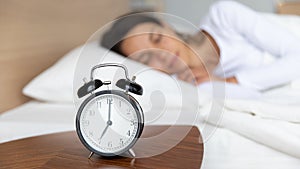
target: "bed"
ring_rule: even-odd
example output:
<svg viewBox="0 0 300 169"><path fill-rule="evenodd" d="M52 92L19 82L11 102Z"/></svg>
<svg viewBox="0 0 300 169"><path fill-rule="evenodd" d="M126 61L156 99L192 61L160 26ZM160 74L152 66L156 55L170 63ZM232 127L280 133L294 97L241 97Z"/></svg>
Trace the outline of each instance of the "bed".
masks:
<svg viewBox="0 0 300 169"><path fill-rule="evenodd" d="M58 8L54 0L42 2L35 0L31 0L24 2L11 1L1 1L0 9L2 13L0 22L4 22L9 26L1 27L0 33L3 34L0 60L1 64L0 70L2 86L0 100L1 105L0 126L0 143L33 136L66 131L71 131L75 129L75 116L78 103L74 105L72 92L77 89L76 82L73 89L73 72L79 55L84 53L89 56L95 56L104 51L99 46L97 41L85 44L83 52L83 44L93 32L115 17L128 11L128 1L119 0L107 1L96 1L92 0L87 3L80 1L63 1ZM246 95L234 96L227 100L221 118L209 118L208 111L214 103L207 101L210 95L202 95L194 101L192 99L182 107L182 100L178 100L174 90L185 90L187 97L195 92L195 88L183 82L174 83L174 79L154 71L149 71L147 75L137 79L146 88L154 88L143 97L137 98L145 108L144 112L164 112L160 114L152 114L146 117L149 125L174 124L180 125L191 124L197 125L204 138L204 157L202 167L206 169L223 168L274 168L295 169L300 167L300 113L300 81L294 81L290 84L269 90L262 93L257 93L228 85L227 90L241 90ZM265 14L265 16L292 31L300 38L300 21L299 16L281 16ZM278 13L289 13L285 6L291 6L280 4ZM106 62L117 61L121 59L113 54ZM160 80L169 81L175 85L171 86L160 84ZM153 100L164 103L163 106L153 106ZM149 76L158 80L154 83L149 82ZM161 88L164 92L160 93L155 88ZM106 11L114 6L115 11ZM185 113L184 117L179 116L181 112ZM136 64L133 62L128 62L127 65ZM251 95L247 100L243 97ZM57 60L56 64L48 68ZM195 109L200 115L195 114ZM117 3L121 5L116 8ZM59 21L55 20L59 16Z"/></svg>

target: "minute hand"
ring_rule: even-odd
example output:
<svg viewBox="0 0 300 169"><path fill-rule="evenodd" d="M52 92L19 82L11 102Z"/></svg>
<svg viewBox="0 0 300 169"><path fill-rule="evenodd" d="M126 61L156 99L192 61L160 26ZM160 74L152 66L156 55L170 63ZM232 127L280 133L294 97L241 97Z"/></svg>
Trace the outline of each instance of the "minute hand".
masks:
<svg viewBox="0 0 300 169"><path fill-rule="evenodd" d="M108 128L112 123L111 119L110 121L111 111L111 100L109 100L108 116L107 124L100 137L101 140L102 138L106 132Z"/></svg>
<svg viewBox="0 0 300 169"><path fill-rule="evenodd" d="M111 99L109 99L109 103L108 116L108 123L111 122Z"/></svg>

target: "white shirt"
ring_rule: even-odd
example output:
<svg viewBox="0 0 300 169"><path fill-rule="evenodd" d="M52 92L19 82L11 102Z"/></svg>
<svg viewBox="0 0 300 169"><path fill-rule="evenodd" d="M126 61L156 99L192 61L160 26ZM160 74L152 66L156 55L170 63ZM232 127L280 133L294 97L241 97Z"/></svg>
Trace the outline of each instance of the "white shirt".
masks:
<svg viewBox="0 0 300 169"><path fill-rule="evenodd" d="M287 30L272 22L263 17L263 15L243 5L233 1L219 1L212 6L208 14L200 24L200 28L206 31L214 38L220 49L220 60L215 72L216 76L227 77L236 77L240 85L259 90L264 90L275 86L284 84L300 77L300 40ZM276 60L271 63L266 63L265 60L266 52L276 57Z"/></svg>

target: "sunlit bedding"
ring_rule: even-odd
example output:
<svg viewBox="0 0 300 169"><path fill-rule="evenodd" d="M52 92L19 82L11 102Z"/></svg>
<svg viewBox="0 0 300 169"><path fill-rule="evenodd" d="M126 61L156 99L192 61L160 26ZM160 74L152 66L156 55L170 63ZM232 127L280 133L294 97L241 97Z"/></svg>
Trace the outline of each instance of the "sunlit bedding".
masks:
<svg viewBox="0 0 300 169"><path fill-rule="evenodd" d="M212 100L211 89L211 84L202 85L196 88L181 82L171 85L163 85L160 81L175 83L173 78L156 71L150 71L137 78L144 88L150 90L145 90L145 95L137 98L145 109L145 113L150 112L159 112L163 110L163 114L153 121L149 120L152 116L146 114L146 120L152 121L147 125L172 124L184 124L197 125L204 138L204 160L202 168L285 168L294 169L299 168L300 163L300 87L298 79L289 84L268 90L263 92L259 92L234 85L226 85L225 104L220 103L224 108L218 119L209 119ZM82 81L73 82L75 69L79 54L95 58L106 52L99 47L97 42L90 42L84 48L80 47L67 54L63 59L30 82L24 89L23 93L39 101L31 101L21 106L6 112L0 115L0 143L33 136L66 131L73 131L75 128L74 124L76 109L73 103L73 84L75 91ZM300 18L295 16L278 16L265 14L265 16L292 31L300 38ZM152 102L151 95L158 89L162 90L164 107L155 106ZM178 83L181 91L187 92L186 95L192 95L187 104L181 105L180 94L178 90ZM111 53L103 62L123 62L124 58ZM132 73L132 67L141 67L142 65L130 61L126 63ZM198 100L193 98L195 89L198 91ZM207 128L214 128L214 132L206 133ZM182 118L178 119L181 112L186 114ZM195 117L191 122L190 116Z"/></svg>

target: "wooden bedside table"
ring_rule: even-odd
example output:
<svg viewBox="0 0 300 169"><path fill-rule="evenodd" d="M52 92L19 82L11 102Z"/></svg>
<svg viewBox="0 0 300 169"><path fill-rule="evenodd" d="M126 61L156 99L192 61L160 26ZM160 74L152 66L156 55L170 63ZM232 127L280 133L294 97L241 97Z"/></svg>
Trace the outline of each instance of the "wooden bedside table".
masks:
<svg viewBox="0 0 300 169"><path fill-rule="evenodd" d="M89 152L80 142L75 131L40 136L18 140L6 143L0 144L0 168L50 168L58 169L63 168L69 169L73 168L88 169L92 168L105 169L145 168L151 169L156 168L172 169L176 168L185 169L199 169L201 166L203 155L203 147L201 135L197 127L187 126L172 126L172 129L167 136L167 141L152 143L137 142L133 149L139 157L139 153L145 153L153 151L169 145L180 132L186 132L187 134L178 144L163 154L145 158L137 158L135 159L123 157L112 158L105 158L95 155L90 159L88 159ZM145 126L142 136L144 138L148 138L156 135L168 130L170 126Z"/></svg>

